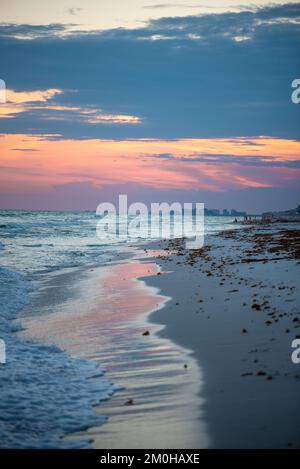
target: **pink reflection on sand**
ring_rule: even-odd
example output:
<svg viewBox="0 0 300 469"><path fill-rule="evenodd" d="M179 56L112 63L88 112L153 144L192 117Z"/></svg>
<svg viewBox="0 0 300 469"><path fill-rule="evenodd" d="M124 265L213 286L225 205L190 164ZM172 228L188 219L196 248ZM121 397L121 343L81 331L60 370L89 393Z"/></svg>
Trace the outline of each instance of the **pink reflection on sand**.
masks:
<svg viewBox="0 0 300 469"><path fill-rule="evenodd" d="M26 329L26 333L33 337L61 347L69 353L88 358L96 356L100 343L102 350L109 344L116 343L121 340L124 344L129 338L125 329L132 328L138 319L163 305L167 298L157 293L156 289L146 287L143 281L136 279L138 278L156 275L159 270L155 263L143 263L133 262L101 268L99 273L96 269L92 276L82 283L79 299L59 306L56 310L45 315L23 318L23 324Z"/></svg>

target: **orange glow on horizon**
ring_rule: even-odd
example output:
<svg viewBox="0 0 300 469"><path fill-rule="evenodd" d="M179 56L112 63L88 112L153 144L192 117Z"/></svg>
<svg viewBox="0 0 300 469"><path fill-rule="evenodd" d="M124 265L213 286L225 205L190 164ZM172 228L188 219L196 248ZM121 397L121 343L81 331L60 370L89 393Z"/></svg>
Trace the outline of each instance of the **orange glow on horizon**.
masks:
<svg viewBox="0 0 300 469"><path fill-rule="evenodd" d="M42 187L46 190L50 190L55 186L71 183L86 182L101 187L116 184L131 183L161 189L183 189L192 191L201 190L224 191L229 189L283 186L299 182L299 168L287 166L300 159L300 142L296 141L264 137L222 139L154 140L79 140L51 139L51 136L17 135L10 134L0 136L0 182L2 190L11 191L31 190Z"/></svg>

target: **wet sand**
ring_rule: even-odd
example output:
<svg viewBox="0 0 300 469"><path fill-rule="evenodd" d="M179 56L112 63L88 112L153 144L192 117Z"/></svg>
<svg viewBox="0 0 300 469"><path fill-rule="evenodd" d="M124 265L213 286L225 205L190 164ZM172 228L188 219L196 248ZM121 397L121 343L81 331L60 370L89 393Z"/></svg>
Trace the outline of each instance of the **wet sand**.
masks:
<svg viewBox="0 0 300 469"><path fill-rule="evenodd" d="M24 312L21 321L25 330L22 334L49 344L55 344L73 356L96 360L106 371L106 379L116 384L118 389L111 399L99 406L98 412L108 417L107 424L69 437L76 438L92 439L94 448L154 448L158 447L173 448L193 448L201 442L202 448L209 445L205 424L201 419L201 412L203 401L199 395L203 380L200 367L191 355L191 351L157 335L162 326L148 322L149 314L154 310L159 311L169 301L168 297L161 295L156 287L147 286L141 277L146 279L159 273L158 264L148 261L133 260L111 266L96 268L87 272L78 279L75 272L69 272L53 277L50 282L46 281L42 292L38 294L28 310ZM65 292L69 285L72 289L70 296ZM53 302L53 292L56 292L56 301Z"/></svg>

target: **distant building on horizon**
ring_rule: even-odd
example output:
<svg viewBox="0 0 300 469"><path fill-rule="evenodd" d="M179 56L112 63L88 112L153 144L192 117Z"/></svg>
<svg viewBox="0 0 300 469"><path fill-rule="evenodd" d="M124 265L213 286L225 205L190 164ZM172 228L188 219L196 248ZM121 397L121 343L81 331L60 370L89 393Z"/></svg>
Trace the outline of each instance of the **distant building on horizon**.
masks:
<svg viewBox="0 0 300 469"><path fill-rule="evenodd" d="M230 215L236 217L242 217L247 216L247 212L245 211L238 211L234 209L231 209L231 211Z"/></svg>
<svg viewBox="0 0 300 469"><path fill-rule="evenodd" d="M204 208L204 215L207 216L228 216L239 217L243 217L247 215L247 212L245 211L238 211L234 209L231 209L231 211L224 209L222 211L218 209L212 209Z"/></svg>
<svg viewBox="0 0 300 469"><path fill-rule="evenodd" d="M204 212L204 214L208 216L220 216L220 210L218 209L206 209L205 207Z"/></svg>

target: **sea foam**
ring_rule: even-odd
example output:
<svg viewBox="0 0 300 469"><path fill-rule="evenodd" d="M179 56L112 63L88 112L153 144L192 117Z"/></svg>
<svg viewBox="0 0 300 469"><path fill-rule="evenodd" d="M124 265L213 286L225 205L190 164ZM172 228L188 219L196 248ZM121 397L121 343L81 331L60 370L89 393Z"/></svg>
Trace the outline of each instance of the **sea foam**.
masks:
<svg viewBox="0 0 300 469"><path fill-rule="evenodd" d="M19 338L15 333L18 328L14 320L19 310L30 300L30 283L20 275L7 269L0 268L0 295L1 299L0 316L0 338L6 342L6 364L0 364L0 447L5 448L51 448L88 447L90 442L83 440L68 440L63 438L66 434L82 430L92 426L101 424L105 421L105 417L97 415L94 406L102 400L107 399L113 392L113 386L101 376L102 372L94 363L85 360L71 358L54 346L45 346Z"/></svg>

